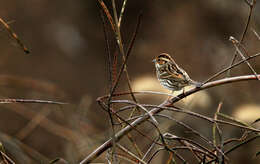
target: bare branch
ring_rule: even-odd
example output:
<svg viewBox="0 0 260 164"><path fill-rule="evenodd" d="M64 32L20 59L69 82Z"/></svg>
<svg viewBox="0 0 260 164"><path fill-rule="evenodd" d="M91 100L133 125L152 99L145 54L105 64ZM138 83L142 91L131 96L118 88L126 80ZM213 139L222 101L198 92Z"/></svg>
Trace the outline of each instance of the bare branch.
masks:
<svg viewBox="0 0 260 164"><path fill-rule="evenodd" d="M0 99L0 104L16 103L35 103L50 104L55 104L60 105L69 104L67 103L54 101L46 100L29 99Z"/></svg>
<svg viewBox="0 0 260 164"><path fill-rule="evenodd" d="M246 59L242 52L240 51L239 46L242 44L237 41L239 40L237 40L233 37L231 36L229 40L232 42L236 49L236 50L243 60L245 61L249 68L252 72L254 75L255 73L255 75L258 79L259 80L260 80L257 76L257 73L256 72L250 64Z"/></svg>
<svg viewBox="0 0 260 164"><path fill-rule="evenodd" d="M180 98L173 98L168 101L168 100L165 101L161 104L157 106L149 112L149 113L153 115L158 113L169 107L164 107L164 106L175 103L176 102L185 97L201 90L217 86L231 83L235 82L252 80L256 80L256 79L255 75L248 75L244 76L240 76L228 78L223 79L211 82L208 83L199 88L195 88L188 90L182 94L176 95ZM112 141L113 140L109 139L90 154L83 160L79 163L81 164L88 163L92 161L99 156L99 155L112 146ZM129 125L115 134L116 141L120 140L123 136L130 132L133 128L149 119L150 118L148 114L145 114L144 116L134 121ZM239 125L227 122L221 120L217 120L204 118L213 123L216 121L220 123L224 123L229 125L238 127L250 130L251 131L260 132L260 130ZM101 97L97 100L100 101L104 98L106 97Z"/></svg>
<svg viewBox="0 0 260 164"><path fill-rule="evenodd" d="M255 6L256 1L254 0L252 0L252 3L251 3L247 0L244 1L249 5L249 8L250 6L249 12L246 23L244 30L241 37L239 41L241 43L243 43L245 36L248 30L249 25L252 15L254 6ZM236 59L237 55L237 51L236 50L231 61L230 66L232 66ZM227 73L227 76L230 76L230 69Z"/></svg>
<svg viewBox="0 0 260 164"><path fill-rule="evenodd" d="M124 147L121 145L117 143L117 147L118 147L123 151L128 154L132 157L139 161L140 163L145 164L147 163L141 159L133 153L132 152L128 150Z"/></svg>
<svg viewBox="0 0 260 164"><path fill-rule="evenodd" d="M27 48L18 37L13 31L10 27L4 20L0 18L0 23L4 24L3 25L9 33L16 41L17 43L22 49L26 54L29 54L30 52Z"/></svg>
<svg viewBox="0 0 260 164"><path fill-rule="evenodd" d="M260 41L260 37L258 33L257 34L256 30L254 30L253 28L251 29L259 41Z"/></svg>
<svg viewBox="0 0 260 164"><path fill-rule="evenodd" d="M212 80L220 75L233 68L241 64L242 63L243 63L248 60L250 60L256 57L260 56L260 53L257 53L257 54L247 57L244 61L244 59L226 68L215 74L208 79L204 82L202 83L204 84Z"/></svg>

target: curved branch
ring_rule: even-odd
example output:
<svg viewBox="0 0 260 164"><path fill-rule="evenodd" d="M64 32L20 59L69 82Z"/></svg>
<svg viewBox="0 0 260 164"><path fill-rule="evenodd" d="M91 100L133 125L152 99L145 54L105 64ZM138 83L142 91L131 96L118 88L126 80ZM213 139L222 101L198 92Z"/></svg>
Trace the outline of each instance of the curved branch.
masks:
<svg viewBox="0 0 260 164"><path fill-rule="evenodd" d="M168 101L169 100L164 101L163 103L158 106L159 108L153 108L149 113L153 115L163 111L163 108L160 108L161 107L172 104L179 101L179 100L199 91L217 86L231 83L236 82L252 80L257 80L257 79L255 75L247 75L243 76L240 76L228 78L226 78L219 80L210 82L204 85L199 88L193 88L185 92L180 94L173 98ZM110 139L96 149L84 159L79 163L82 164L88 163L92 161L105 151L112 146L112 139ZM123 136L130 132L133 128L144 122L148 119L150 118L148 114L146 114L142 117L137 119L131 123L131 126L129 125L115 134L115 140L116 142L120 140ZM103 98L106 98L104 97L98 99L98 101L102 101ZM258 73L257 77L260 77Z"/></svg>

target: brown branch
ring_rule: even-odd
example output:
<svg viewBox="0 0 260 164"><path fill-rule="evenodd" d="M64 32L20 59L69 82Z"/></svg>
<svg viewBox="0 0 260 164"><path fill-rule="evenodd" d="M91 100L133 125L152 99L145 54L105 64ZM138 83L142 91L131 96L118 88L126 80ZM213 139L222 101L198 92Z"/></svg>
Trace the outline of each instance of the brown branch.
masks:
<svg viewBox="0 0 260 164"><path fill-rule="evenodd" d="M260 38L259 34L256 32L257 31L252 28L251 30L252 30L254 34L257 38L259 41L260 39Z"/></svg>
<svg viewBox="0 0 260 164"><path fill-rule="evenodd" d="M254 0L252 0L252 3L251 3L247 0L245 0L245 1L249 7L250 7L249 12L247 19L245 28L239 41L241 43L243 43L243 41L248 30L249 25L252 15L254 6L255 6L256 1ZM234 61L235 62L237 56L237 52L236 50L231 61L230 66L233 65ZM230 76L230 69L227 73L227 76Z"/></svg>
<svg viewBox="0 0 260 164"><path fill-rule="evenodd" d="M246 58L241 51L240 52L239 46L241 46L241 43L233 37L231 36L229 40L232 42L236 49L236 50L243 60L245 61L249 68L252 72L257 78L257 73L256 72L251 65L246 59ZM259 78L258 80L260 80Z"/></svg>
<svg viewBox="0 0 260 164"><path fill-rule="evenodd" d="M257 54L247 57L247 58L240 61L222 70L215 74L205 81L202 83L204 84L214 79L220 75L233 68L243 63L248 60L250 60L256 57L260 56L260 53L257 53Z"/></svg>
<svg viewBox="0 0 260 164"><path fill-rule="evenodd" d="M194 88L176 96L180 98L173 98L168 101L168 100L165 101L161 104L155 108L154 108L149 112L154 115L164 110L163 106L169 105L169 101L171 105L172 104L187 96L202 90L218 86L235 82L245 81L252 80L256 80L256 79L255 75L247 75L243 76L240 76L228 78L223 79L207 83L200 88ZM88 163L92 161L105 151L112 146L112 139L110 139L96 149L84 159L79 163L82 164ZM148 114L145 114L144 116L138 119L137 119L131 123L131 126L129 125L115 134L115 139L116 143L118 141L135 127L144 122L148 119L150 118ZM257 132L260 132L260 130L246 127L245 126L235 125L236 126ZM223 123L223 121L219 121L219 123ZM217 120L213 120L213 122L215 121ZM229 125L233 125L232 123Z"/></svg>
<svg viewBox="0 0 260 164"><path fill-rule="evenodd" d="M55 104L60 105L69 104L67 103L54 101L46 100L29 99L12 99L8 98L6 99L0 99L0 104L4 104L15 103L36 103L51 104Z"/></svg>
<svg viewBox="0 0 260 164"><path fill-rule="evenodd" d="M0 18L0 21L9 33L16 41L18 44L23 50L26 54L29 54L30 52L27 48L18 37L13 31L10 27L4 20Z"/></svg>
<svg viewBox="0 0 260 164"><path fill-rule="evenodd" d="M153 116L157 116L164 117L175 122L180 125L184 127L193 133L198 136L204 141L209 144L217 150L220 154L224 155L224 153L213 143L204 136L197 131L190 127L184 123L173 118L173 117L167 115L159 114L157 114Z"/></svg>
<svg viewBox="0 0 260 164"><path fill-rule="evenodd" d="M79 140L82 136L82 135L73 130L70 129L60 125L47 118L43 118L39 124L39 126L43 128L48 131L54 135L58 136L73 143L78 144ZM32 110L29 110L26 106L22 104L14 103L15 104L10 104L3 106L6 108L13 111L18 114L27 119L30 120L36 115L36 112Z"/></svg>
<svg viewBox="0 0 260 164"><path fill-rule="evenodd" d="M98 0L99 3L107 17L110 23L112 29L115 33L115 25L112 17L108 9L103 1L104 0Z"/></svg>

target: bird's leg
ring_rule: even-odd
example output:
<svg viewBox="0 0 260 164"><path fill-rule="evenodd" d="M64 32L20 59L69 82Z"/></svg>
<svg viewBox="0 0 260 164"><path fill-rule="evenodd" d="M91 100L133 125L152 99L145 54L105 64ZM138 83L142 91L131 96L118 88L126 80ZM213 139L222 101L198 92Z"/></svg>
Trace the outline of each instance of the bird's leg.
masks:
<svg viewBox="0 0 260 164"><path fill-rule="evenodd" d="M173 91L172 89L171 94L172 96L168 96L167 101L169 101L171 97L173 97Z"/></svg>
<svg viewBox="0 0 260 164"><path fill-rule="evenodd" d="M174 91L172 89L171 94L173 96L169 96L167 100L168 102L171 98L178 97L176 98L180 99L180 97L176 96L173 95Z"/></svg>
<svg viewBox="0 0 260 164"><path fill-rule="evenodd" d="M182 93L185 97L185 87L183 87L182 91L183 91Z"/></svg>
<svg viewBox="0 0 260 164"><path fill-rule="evenodd" d="M195 88L200 88L203 84L200 82L193 81L192 83L197 87Z"/></svg>
<svg viewBox="0 0 260 164"><path fill-rule="evenodd" d="M169 101L171 97L175 98L175 97L180 100L181 98L178 96L174 96L173 93L174 91L172 89L171 94L172 96L169 96L167 100L168 101Z"/></svg>

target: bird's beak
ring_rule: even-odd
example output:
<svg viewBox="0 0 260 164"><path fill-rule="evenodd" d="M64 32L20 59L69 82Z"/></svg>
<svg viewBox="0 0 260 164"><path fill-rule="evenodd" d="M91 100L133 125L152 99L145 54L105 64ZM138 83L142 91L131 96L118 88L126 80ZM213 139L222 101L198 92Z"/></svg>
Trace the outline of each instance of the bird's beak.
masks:
<svg viewBox="0 0 260 164"><path fill-rule="evenodd" d="M153 59L152 62L155 63L156 61L156 59Z"/></svg>

